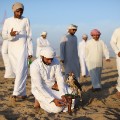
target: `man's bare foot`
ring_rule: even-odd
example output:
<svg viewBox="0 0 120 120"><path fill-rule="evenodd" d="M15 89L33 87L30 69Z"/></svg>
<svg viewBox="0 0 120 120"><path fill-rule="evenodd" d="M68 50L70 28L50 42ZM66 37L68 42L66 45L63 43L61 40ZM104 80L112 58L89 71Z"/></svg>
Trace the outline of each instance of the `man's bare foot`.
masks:
<svg viewBox="0 0 120 120"><path fill-rule="evenodd" d="M15 102L19 101L20 100L24 100L28 97L26 96L17 96L14 95L10 96L10 101Z"/></svg>
<svg viewBox="0 0 120 120"><path fill-rule="evenodd" d="M16 96L10 96L10 101L12 102L16 102Z"/></svg>
<svg viewBox="0 0 120 120"><path fill-rule="evenodd" d="M120 93L119 90L116 94L119 99L120 97Z"/></svg>
<svg viewBox="0 0 120 120"><path fill-rule="evenodd" d="M34 108L40 108L40 104L35 98Z"/></svg>
<svg viewBox="0 0 120 120"><path fill-rule="evenodd" d="M10 96L9 99L9 106L15 106L16 104L16 96Z"/></svg>
<svg viewBox="0 0 120 120"><path fill-rule="evenodd" d="M20 99L18 98L25 100L27 97L27 95L23 96L16 96L16 98L17 98Z"/></svg>

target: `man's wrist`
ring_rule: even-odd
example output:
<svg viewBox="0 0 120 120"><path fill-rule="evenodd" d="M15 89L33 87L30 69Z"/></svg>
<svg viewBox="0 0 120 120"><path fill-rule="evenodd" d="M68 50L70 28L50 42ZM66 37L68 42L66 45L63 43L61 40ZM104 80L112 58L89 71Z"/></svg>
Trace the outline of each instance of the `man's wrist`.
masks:
<svg viewBox="0 0 120 120"><path fill-rule="evenodd" d="M49 103L54 102L55 99L54 99Z"/></svg>

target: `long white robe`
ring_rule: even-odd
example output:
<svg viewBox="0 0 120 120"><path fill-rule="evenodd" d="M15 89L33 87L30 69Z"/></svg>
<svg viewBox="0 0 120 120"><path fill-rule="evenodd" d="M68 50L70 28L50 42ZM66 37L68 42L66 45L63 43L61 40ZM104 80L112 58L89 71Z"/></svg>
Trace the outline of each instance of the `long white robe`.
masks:
<svg viewBox="0 0 120 120"><path fill-rule="evenodd" d="M12 17L7 19L6 19L4 24L2 32L2 36L4 40L8 40L9 42L8 49L8 53L10 60L10 62L12 66L13 72L14 72L16 77L15 79L15 83L14 88L13 95L20 96L18 95L22 96L26 95L26 83L28 67L27 62L28 55L32 55L33 53L32 41L31 37L31 33L30 24L28 18L22 17L21 19L17 19L17 18ZM14 32L15 31L18 31L19 33L19 34L15 36L11 36L10 34L12 28Z"/></svg>
<svg viewBox="0 0 120 120"><path fill-rule="evenodd" d="M36 55L37 59L40 55L40 52L44 46L45 47L50 46L50 44L48 40L47 39L43 39L42 37L38 38L37 37L37 42Z"/></svg>
<svg viewBox="0 0 120 120"><path fill-rule="evenodd" d="M8 52L8 47L9 41L5 40L7 41L4 40L2 46L2 56L5 68L5 71L4 78L15 78L15 75L12 69L12 67L9 59Z"/></svg>
<svg viewBox="0 0 120 120"><path fill-rule="evenodd" d="M65 108L61 107L57 107L54 103L55 102L52 102L54 99L55 98L61 99L61 96L67 94L65 93L69 93L68 92L65 85L64 80L62 75L59 61L55 58L53 60L51 64L50 65L46 65L43 63L41 58L40 57L38 58L32 63L30 67L31 83L31 89L32 93L36 99L37 99L40 104L41 108L42 108L46 111L50 113L56 113L60 112ZM56 91L51 89L55 82L56 80L58 85L59 91Z"/></svg>
<svg viewBox="0 0 120 120"><path fill-rule="evenodd" d="M65 60L64 61L65 75L69 74L69 72L73 72L78 80L79 80L80 74L80 67L78 53L77 37L74 35L72 35L68 33L67 35L63 36L62 40L61 38L60 49L60 56L61 60Z"/></svg>
<svg viewBox="0 0 120 120"><path fill-rule="evenodd" d="M86 61L89 72L92 80L92 84L93 88L100 88L101 86L100 80L101 78L101 74L103 63L103 57L104 55L106 59L109 59L109 52L106 45L105 44L102 40L94 41L96 40L92 39L88 41L86 45L85 56Z"/></svg>
<svg viewBox="0 0 120 120"><path fill-rule="evenodd" d="M88 70L86 65L85 56L85 48L87 41L85 43L85 40L81 40L83 41L79 42L78 49L78 54L80 62L81 70L81 72L82 76L86 75L87 77L88 73Z"/></svg>
<svg viewBox="0 0 120 120"><path fill-rule="evenodd" d="M118 74L119 76L118 77L116 89L120 92L120 56L119 58L118 54L120 51L120 28L117 28L113 33L110 43L116 55L116 59L117 65Z"/></svg>

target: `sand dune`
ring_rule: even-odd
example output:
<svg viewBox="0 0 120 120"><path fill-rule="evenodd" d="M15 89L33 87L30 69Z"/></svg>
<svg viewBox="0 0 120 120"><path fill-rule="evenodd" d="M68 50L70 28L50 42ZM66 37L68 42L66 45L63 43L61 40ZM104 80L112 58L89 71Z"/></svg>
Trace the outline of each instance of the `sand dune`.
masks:
<svg viewBox="0 0 120 120"><path fill-rule="evenodd" d="M78 107L75 111L74 109L72 116L67 113L62 113L56 114L48 113L40 109L41 110L35 110L33 106L34 100L34 98L30 91L31 85L30 78L28 75L27 84L27 93L28 97L27 99L23 101L19 99L16 103L11 103L10 98L11 95L13 90L14 83L14 79L4 79L4 70L5 70L2 59L0 56L0 120L119 120L120 118L120 99L118 99L116 95L116 91L115 87L117 82L117 78L118 76L116 68L116 63L114 58L112 58L110 63L106 63L104 60L104 65L102 73L102 91L93 93L90 89L91 89L91 84L90 79L89 77L84 79L82 77L81 79L81 83L84 91L83 96L83 101L82 105L81 103L78 104L79 108Z"/></svg>

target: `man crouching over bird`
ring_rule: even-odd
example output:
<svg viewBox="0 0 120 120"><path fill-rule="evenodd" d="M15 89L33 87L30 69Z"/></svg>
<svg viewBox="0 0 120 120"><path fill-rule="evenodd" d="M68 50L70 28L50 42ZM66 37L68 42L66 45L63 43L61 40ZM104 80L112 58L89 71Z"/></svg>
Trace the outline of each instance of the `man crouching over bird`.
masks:
<svg viewBox="0 0 120 120"><path fill-rule="evenodd" d="M64 81L63 76L61 72L60 64L58 60L55 57L55 52L53 48L49 47L46 47L42 49L40 53L40 57L38 57L35 61L34 60L30 66L31 84L32 88L31 89L33 96L34 94L35 100L34 107L37 108L41 107L41 108L50 113L57 113L62 111L64 112L68 111L68 106L69 100L71 104L71 102L65 95L66 94L71 94L72 91L68 88L70 87L67 88L67 86ZM54 85L57 81L57 85L58 89L57 90L53 89L52 89ZM72 108L74 108L74 102L72 102L73 103L71 107Z"/></svg>

